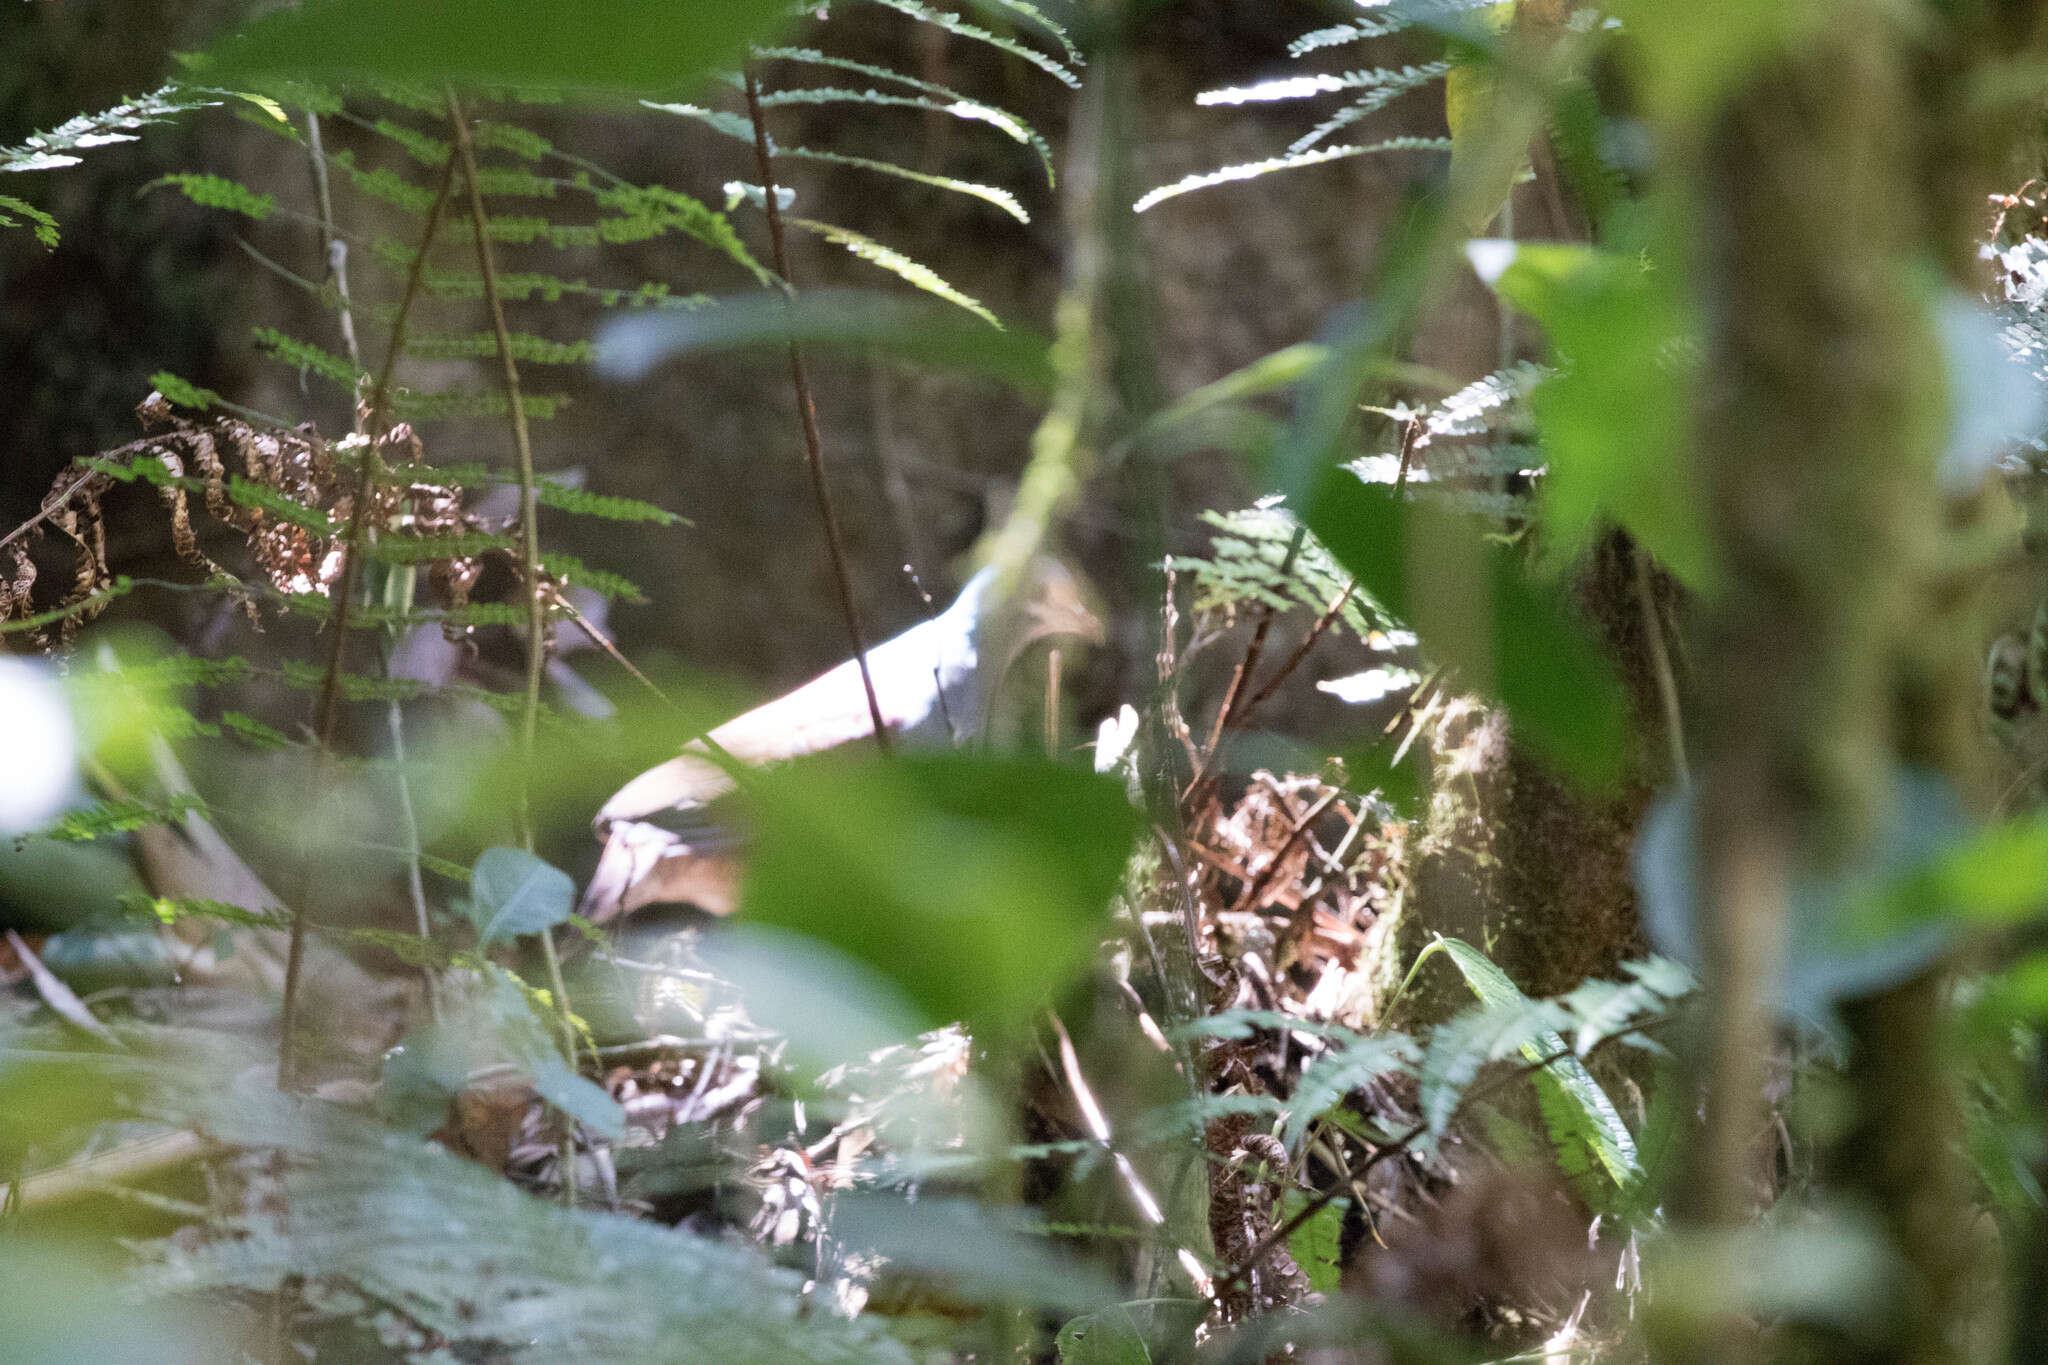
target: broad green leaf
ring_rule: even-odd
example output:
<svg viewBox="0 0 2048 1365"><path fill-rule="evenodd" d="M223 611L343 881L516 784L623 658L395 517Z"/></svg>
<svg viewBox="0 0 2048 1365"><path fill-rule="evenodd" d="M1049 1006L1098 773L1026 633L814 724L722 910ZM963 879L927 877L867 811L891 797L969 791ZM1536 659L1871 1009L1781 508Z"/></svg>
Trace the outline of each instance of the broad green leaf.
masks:
<svg viewBox="0 0 2048 1365"><path fill-rule="evenodd" d="M571 877L530 853L512 847L494 847L481 854L474 865L465 909L476 926L481 946L523 935L540 932L567 920L574 908L575 887Z"/></svg>
<svg viewBox="0 0 2048 1365"><path fill-rule="evenodd" d="M1016 1023L1055 992L1083 965L1106 926L1106 908L1139 823L1118 780L1042 761L950 754L931 757L837 755L763 775L744 790L757 840L743 895L743 916L754 923L779 925L824 941L894 980L929 1028L962 1019L975 1029Z"/></svg>
<svg viewBox="0 0 2048 1365"><path fill-rule="evenodd" d="M633 382L669 359L736 348L786 345L792 340L860 355L883 354L930 367L987 375L1034 396L1050 388L1050 362L1045 340L1026 332L995 328L963 316L957 307L940 307L922 299L870 291L807 291L789 298L767 293L723 299L713 307L685 313L637 314L610 320L597 331L595 366L602 377Z"/></svg>
<svg viewBox="0 0 2048 1365"><path fill-rule="evenodd" d="M1148 1344L1125 1306L1117 1305L1094 1313L1071 1319L1060 1328L1056 1343L1060 1365L1150 1365L1152 1357Z"/></svg>
<svg viewBox="0 0 2048 1365"><path fill-rule="evenodd" d="M1616 779L1625 746L1626 703L1612 668L1559 596L1531 582L1506 549L1486 539L1481 527L1429 503L1397 503L1390 490L1369 486L1345 468L1325 472L1303 511L1303 520L1376 603L1414 628L1432 657L1459 670L1460 681L1505 705L1520 738L1567 773L1596 788Z"/></svg>
<svg viewBox="0 0 2048 1365"><path fill-rule="evenodd" d="M1458 56L1445 77L1445 113L1451 137L1451 176L1462 179L1472 176L1475 145L1484 141L1483 125L1493 109L1496 86L1493 53L1467 44L1458 44ZM1526 164L1520 160L1496 161L1488 166L1491 182L1472 189L1466 227L1476 233L1497 215ZM1513 0L1488 7L1479 17L1484 27L1496 34L1506 31L1513 17Z"/></svg>
<svg viewBox="0 0 2048 1365"><path fill-rule="evenodd" d="M1601 1177L1626 1193L1643 1177L1634 1140L1609 1097L1557 1033L1546 1029L1521 1044L1519 1051L1529 1063L1547 1063L1533 1073L1540 1108L1561 1168L1596 1208L1611 1202L1602 1188L1589 1188L1588 1177ZM1476 948L1458 939L1438 938L1424 953L1441 951L1449 956L1477 997L1488 1007L1513 1007L1530 1003L1511 979Z"/></svg>
<svg viewBox="0 0 2048 1365"><path fill-rule="evenodd" d="M1339 1293L1342 1268L1341 1236L1349 1200L1335 1198L1308 1217L1288 1238L1288 1250L1307 1277L1313 1292L1327 1294ZM1284 1221L1297 1216L1310 1197L1300 1189L1289 1189L1281 1202L1280 1217Z"/></svg>
<svg viewBox="0 0 2048 1365"><path fill-rule="evenodd" d="M710 72L738 64L750 43L768 41L790 18L788 9L758 0L585 0L570 10L539 0L313 0L297 8L272 11L244 26L211 52L200 73L209 84L282 76L343 83L353 80L437 82L451 80L531 90L582 90L677 94Z"/></svg>
<svg viewBox="0 0 2048 1365"><path fill-rule="evenodd" d="M572 1070L557 1058L549 1057L537 1062L531 1069L535 1091L551 1105L581 1123L599 1137L615 1141L624 1135L626 1126L625 1112L618 1102L601 1087Z"/></svg>
<svg viewBox="0 0 2048 1365"><path fill-rule="evenodd" d="M1712 589L1715 567L1684 434L1691 429L1686 310L1667 272L1645 259L1580 246L1474 243L1474 259L1492 266L1508 261L1491 282L1504 298L1545 326L1556 352L1559 367L1538 386L1529 399L1550 465L1540 488L1544 549L1552 567L1561 567L1591 546L1609 519L1623 527L1661 563L1696 591Z"/></svg>

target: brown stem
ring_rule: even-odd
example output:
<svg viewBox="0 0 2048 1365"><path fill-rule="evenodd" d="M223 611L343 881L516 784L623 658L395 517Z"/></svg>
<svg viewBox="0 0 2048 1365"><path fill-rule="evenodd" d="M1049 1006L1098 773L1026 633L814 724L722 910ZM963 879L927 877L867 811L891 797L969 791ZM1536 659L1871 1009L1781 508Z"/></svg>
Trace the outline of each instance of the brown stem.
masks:
<svg viewBox="0 0 2048 1365"><path fill-rule="evenodd" d="M403 349L406 322L420 288L426 257L436 236L453 185L454 163L452 157L428 216L419 249L411 265L402 299L394 319L386 357L369 402L371 442L364 448L350 518L341 549L341 569L333 591L332 637L316 708L315 729L317 754L314 790L324 789L337 714L345 651L370 504L374 498L375 450L385 431L385 404L396 362ZM311 876L310 871L292 910L281 1007L279 1089L293 1090L297 1083L297 1005L303 966Z"/></svg>
<svg viewBox="0 0 2048 1365"><path fill-rule="evenodd" d="M536 843L529 790L546 643L537 516L536 481L529 429L523 408L522 389L497 282L487 216L478 177L471 134L453 88L447 91L448 114L465 182L483 288L501 363L519 477L522 549L527 611L527 659L520 734L520 777L517 804L520 845L531 854ZM566 1060L573 1069L577 1052L577 1034L552 933L544 927L539 934ZM564 1114L559 1146L562 1203L573 1208L576 1198L576 1153L573 1121Z"/></svg>
<svg viewBox="0 0 2048 1365"><path fill-rule="evenodd" d="M1681 786L1689 786L1691 781L1683 728L1683 719L1678 689L1656 604L1648 557L1639 545L1634 550L1634 577L1636 594L1667 735L1674 776Z"/></svg>
<svg viewBox="0 0 2048 1365"><path fill-rule="evenodd" d="M792 333L789 345L790 371L803 438L808 474L824 530L834 582L868 706L877 747L886 753L889 748L887 728L867 660L863 626L854 594L839 525L826 481L821 437L800 344ZM744 87L770 235L773 265L786 291L792 287L785 238L764 117L752 65L743 66Z"/></svg>

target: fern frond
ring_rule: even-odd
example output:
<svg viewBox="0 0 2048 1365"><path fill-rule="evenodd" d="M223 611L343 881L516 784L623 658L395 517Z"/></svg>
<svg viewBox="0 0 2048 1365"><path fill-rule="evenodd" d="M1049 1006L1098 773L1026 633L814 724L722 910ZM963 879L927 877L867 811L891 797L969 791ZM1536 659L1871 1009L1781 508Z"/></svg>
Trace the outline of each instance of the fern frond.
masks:
<svg viewBox="0 0 2048 1365"><path fill-rule="evenodd" d="M1412 1074L1422 1058L1413 1040L1402 1034L1358 1035L1318 1057L1306 1067L1286 1105L1287 1121L1284 1140L1290 1149L1298 1151L1310 1125L1353 1092L1381 1078L1395 1074Z"/></svg>
<svg viewBox="0 0 2048 1365"><path fill-rule="evenodd" d="M472 133L478 148L502 150L527 161L537 161L554 151L553 144L546 138L523 127L498 121L484 120L479 122Z"/></svg>
<svg viewBox="0 0 2048 1365"><path fill-rule="evenodd" d="M1297 99L1355 89L1390 90L1396 94L1410 90L1446 74L1450 68L1450 62L1435 62L1420 66L1359 70L1335 75L1324 73L1271 79L1251 86L1222 88L1203 92L1196 96L1197 105L1229 105Z"/></svg>
<svg viewBox="0 0 2048 1365"><path fill-rule="evenodd" d="M1010 112L965 95L951 87L915 77L882 66L861 62L812 49L786 47L757 49L756 57L825 66L892 82L920 92L946 104L947 111L960 117L989 123L1012 138L1031 147L1038 156L1051 184L1056 184L1056 168L1048 143L1036 129ZM775 101L776 94L763 95L763 104Z"/></svg>
<svg viewBox="0 0 2048 1365"><path fill-rule="evenodd" d="M813 232L844 248L857 257L892 273L912 285L965 309L1000 330L1001 324L994 314L977 300L954 287L927 267L905 255L851 230L803 218L787 217L785 223Z"/></svg>
<svg viewBox="0 0 2048 1365"><path fill-rule="evenodd" d="M226 490L230 500L243 507L264 513L276 519L312 532L324 538L335 538L340 529L326 511L295 500L272 488L237 475L230 475Z"/></svg>
<svg viewBox="0 0 2048 1365"><path fill-rule="evenodd" d="M156 920L168 926L195 919L251 928L288 930L291 926L290 916L284 910L252 911L244 907L210 899L186 897L155 897L138 893L125 893L118 898L117 905L125 913Z"/></svg>
<svg viewBox="0 0 2048 1365"><path fill-rule="evenodd" d="M637 603L647 601L644 593L638 586L622 576L608 571L590 568L574 556L557 552L546 552L541 557L542 568L549 574L571 585L585 587L606 597Z"/></svg>
<svg viewBox="0 0 2048 1365"><path fill-rule="evenodd" d="M139 140L134 130L153 123L166 122L188 111L217 106L221 101L213 92L195 91L168 84L153 93L123 102L96 114L79 115L52 129L32 135L13 146L0 146L0 172L47 170L77 164L83 159L74 153L105 145Z"/></svg>
<svg viewBox="0 0 2048 1365"><path fill-rule="evenodd" d="M565 512L618 522L651 523L665 526L690 524L688 519L659 506L637 499L592 493L552 480L539 480L535 486L536 499L543 504Z"/></svg>
<svg viewBox="0 0 2048 1365"><path fill-rule="evenodd" d="M353 393L359 376L348 360L312 343L299 340L271 327L260 325L252 328L252 337L257 350L293 368L308 371Z"/></svg>
<svg viewBox="0 0 2048 1365"><path fill-rule="evenodd" d="M499 353L495 333L477 332L462 334L412 332L406 337L406 352L413 358L431 360L464 359L495 359ZM510 333L511 348L515 359L526 364L579 365L591 363L593 344L586 339L572 342L558 342L523 332Z"/></svg>
<svg viewBox="0 0 2048 1365"><path fill-rule="evenodd" d="M997 207L1020 223L1029 223L1032 217L1013 194L999 187L938 174L919 171L887 161L807 147L776 147L775 154L786 158L816 161L868 170L978 199Z"/></svg>
<svg viewBox="0 0 2048 1365"><path fill-rule="evenodd" d="M195 204L239 213L256 221L266 220L277 208L275 196L253 190L237 181L211 174L178 172L168 174L144 185L138 194L166 186L174 187Z"/></svg>
<svg viewBox="0 0 2048 1365"><path fill-rule="evenodd" d="M1409 91L1438 77L1448 70L1448 63L1404 69L1415 79L1387 83L1372 89L1366 96L1351 103L1290 144L1287 150L1290 155L1309 150L1334 133L1364 119Z"/></svg>
<svg viewBox="0 0 2048 1365"><path fill-rule="evenodd" d="M1448 152L1452 146L1448 138L1398 137L1370 144L1329 147L1302 153L1238 164L1188 176L1172 184L1149 191L1133 205L1133 212L1143 212L1161 202L1193 191L1233 182L1253 179L1273 172L1320 164L1370 154L1413 151Z"/></svg>
<svg viewBox="0 0 2048 1365"><path fill-rule="evenodd" d="M397 207L416 217L422 217L429 211L438 194L435 190L407 179L387 166L365 170L358 166L352 152L346 148L329 154L326 160L330 166L341 171L356 191L366 196Z"/></svg>
<svg viewBox="0 0 2048 1365"><path fill-rule="evenodd" d="M1025 0L984 0L984 3L991 4L1021 16L1054 40L1060 46L1068 61L1075 67L1085 66L1085 62L1079 49L1074 43L1067 29L1037 6Z"/></svg>
<svg viewBox="0 0 2048 1365"><path fill-rule="evenodd" d="M290 1151L281 1194L294 1212L289 1223L253 1220L216 1239L152 1243L139 1287L153 1297L271 1290L288 1277L350 1289L362 1298L362 1316L393 1330L435 1334L439 1358L484 1357L529 1365L571 1359L595 1365L630 1365L684 1342L688 1358L738 1365L907 1365L908 1354L870 1322L806 1310L800 1275L772 1267L753 1249L618 1215L566 1210L528 1195L476 1164L338 1106L255 1094L229 1084L200 1084L186 1075L165 1100L208 1133L232 1144Z"/></svg>
<svg viewBox="0 0 2048 1365"><path fill-rule="evenodd" d="M150 826L179 823L189 814L207 815L206 803L196 796L175 796L161 805L138 800L103 801L67 812L55 822L38 832L44 837L63 842L85 842Z"/></svg>
<svg viewBox="0 0 2048 1365"><path fill-rule="evenodd" d="M437 168L443 167L452 153L452 147L447 141L424 133L390 119L380 118L370 125L373 130L403 148L411 158L423 165Z"/></svg>
<svg viewBox="0 0 2048 1365"><path fill-rule="evenodd" d="M914 0L873 0L878 4L963 38L983 43L1030 63L1073 89L1080 89L1080 79L1068 66L1043 52L970 23L953 14L931 8ZM1062 43L1066 43L1065 34L1059 34Z"/></svg>
<svg viewBox="0 0 2048 1365"><path fill-rule="evenodd" d="M772 273L751 255L726 216L690 196L663 186L622 186L594 191L597 206L620 213L631 219L646 220L664 230L675 230L728 257L765 285L773 279Z"/></svg>
<svg viewBox="0 0 2048 1365"><path fill-rule="evenodd" d="M1304 533L1289 565L1288 553L1300 525L1286 508L1270 502L1229 513L1204 512L1202 519L1214 528L1208 556L1171 556L1169 566L1190 578L1194 608L1199 611L1231 610L1252 603L1279 611L1299 609L1319 617L1351 582L1350 577L1315 537ZM1361 638L1392 623L1364 594L1354 591L1344 603L1337 622Z"/></svg>
<svg viewBox="0 0 2048 1365"><path fill-rule="evenodd" d="M168 400L175 405L199 411L206 411L222 403L222 396L216 392L193 384L167 371L159 371L151 376L149 383Z"/></svg>
<svg viewBox="0 0 2048 1365"><path fill-rule="evenodd" d="M783 90L762 95L759 102L765 107L795 105L823 105L849 103L873 106L913 108L992 126L1019 143L1031 147L1039 156L1051 182L1053 177L1050 150L1041 137L1025 123L999 108L963 98L943 99L925 95L901 95L839 87L812 87Z"/></svg>
<svg viewBox="0 0 2048 1365"><path fill-rule="evenodd" d="M54 248L59 244L60 236L57 221L53 216L14 196L0 195L0 227L20 226L25 219L38 242L46 248Z"/></svg>

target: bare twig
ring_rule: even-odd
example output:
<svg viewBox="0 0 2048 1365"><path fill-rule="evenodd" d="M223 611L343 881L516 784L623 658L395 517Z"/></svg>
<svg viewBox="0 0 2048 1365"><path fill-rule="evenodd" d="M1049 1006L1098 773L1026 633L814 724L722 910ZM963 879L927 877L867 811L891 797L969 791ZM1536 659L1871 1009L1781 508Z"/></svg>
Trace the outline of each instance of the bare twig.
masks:
<svg viewBox="0 0 2048 1365"><path fill-rule="evenodd" d="M835 586L867 702L877 747L887 753L889 746L886 724L868 665L863 626L854 593L838 520L831 499L824 469L822 441L800 344L792 333L789 344L790 371L802 431L808 474L823 526ZM770 235L773 265L786 290L790 288L791 276L769 142L753 67L743 66L744 87Z"/></svg>
<svg viewBox="0 0 2048 1365"><path fill-rule="evenodd" d="M1212 773L1225 733L1238 721L1245 706L1247 683L1261 658L1277 610L1271 602L1264 602L1245 652L1235 670L1212 727L1204 753L1187 790L1186 800L1204 788ZM1306 539L1306 527L1297 523L1278 568L1279 575L1284 578L1292 569Z"/></svg>
<svg viewBox="0 0 2048 1365"><path fill-rule="evenodd" d="M320 215L326 270L336 292L341 337L359 387L364 370L355 325L352 293L348 275L348 243L337 233L319 114L309 109L306 114L309 160ZM387 727L392 747L394 781L406 847L407 889L420 938L431 941L432 935L420 859L421 840L407 771L402 704L394 695L386 703ZM431 1018L440 1019L439 991L432 967L423 961L420 968L423 989ZM366 435L364 405L351 402L352 419L357 435ZM413 565L392 566L388 572L406 578L409 601L410 581L417 571Z"/></svg>
<svg viewBox="0 0 2048 1365"><path fill-rule="evenodd" d="M518 370L498 288L487 215L478 178L471 134L453 88L447 91L448 112L456 150L463 169L485 299L491 319L502 369L519 477L523 560L527 613L527 658L520 735L521 773L518 796L518 825L522 848L532 853L535 841L530 796L530 779L545 651L546 611L542 593L535 471ZM577 1052L577 1034L552 933L543 928L539 935L566 1059L573 1069ZM576 1197L574 1122L564 1115L560 1149L562 1201L572 1207Z"/></svg>
<svg viewBox="0 0 2048 1365"><path fill-rule="evenodd" d="M1638 545L1633 548L1634 585L1642 618L1642 626L1649 651L1653 674L1662 708L1674 775L1681 786L1691 786L1679 692L1662 630L1646 552Z"/></svg>
<svg viewBox="0 0 2048 1365"><path fill-rule="evenodd" d="M1358 589L1358 582L1354 577L1345 586L1311 627L1303 641L1241 708L1239 720L1247 717L1276 691L1307 657L1317 643L1339 619ZM1420 418L1412 418L1405 426L1399 452L1399 466L1392 496L1398 503L1407 485L1415 444L1423 427Z"/></svg>
<svg viewBox="0 0 2048 1365"><path fill-rule="evenodd" d="M405 289L393 321L387 352L369 403L369 441L364 450L349 523L342 545L340 574L333 590L332 639L316 707L315 734L319 756L315 788L325 787L326 763L331 752L349 626L374 488L377 446L387 428L385 409L391 379L403 348L406 323L421 286L426 258L437 234L453 184L455 160L451 157L435 199L429 210L420 245L409 270ZM281 1006L279 1088L293 1090L297 1084L297 1005L303 966L311 878L309 874L293 907Z"/></svg>

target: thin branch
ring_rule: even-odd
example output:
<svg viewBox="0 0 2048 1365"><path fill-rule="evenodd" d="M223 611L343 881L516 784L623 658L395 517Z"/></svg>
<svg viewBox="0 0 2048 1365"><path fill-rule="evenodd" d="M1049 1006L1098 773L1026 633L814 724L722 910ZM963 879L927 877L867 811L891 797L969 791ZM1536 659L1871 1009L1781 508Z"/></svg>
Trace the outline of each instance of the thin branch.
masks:
<svg viewBox="0 0 2048 1365"><path fill-rule="evenodd" d="M97 471L88 471L64 489L62 493L53 499L47 499L39 512L0 539L0 550L4 550L65 508L71 497L97 476ZM139 449L152 443L145 441L130 444Z"/></svg>
<svg viewBox="0 0 2048 1365"><path fill-rule="evenodd" d="M1247 716L1268 699L1301 664L1319 641L1337 621L1357 591L1358 581L1353 577L1333 599L1328 607L1312 626L1302 642L1243 706L1240 717ZM1401 499L1408 481L1414 448L1423 423L1417 418L1409 421L1404 430L1399 455L1399 464L1393 495L1396 502Z"/></svg>
<svg viewBox="0 0 2048 1365"><path fill-rule="evenodd" d="M369 403L370 442L364 449L349 524L342 546L340 574L333 591L332 638L316 709L315 736L320 757L315 782L316 789L324 786L326 759L331 752L350 617L373 494L377 445L385 431L385 405L395 365L403 349L405 328L412 306L418 296L427 256L438 231L453 184L454 164L451 158L423 229L422 243L410 266L406 286L393 322L386 356ZM306 891L310 891L310 875L292 910L281 1008L279 1089L290 1090L297 1086L297 1007L308 923Z"/></svg>
<svg viewBox="0 0 2048 1365"><path fill-rule="evenodd" d="M484 293L501 361L519 478L523 563L527 611L527 660L520 737L520 776L517 811L521 846L530 854L536 845L529 790L546 643L546 609L542 594L535 472L529 430L523 407L520 379L500 295L471 134L452 86L447 93L448 113L466 187ZM552 932L544 928L538 933L567 1062L574 1069L578 1037ZM576 1199L576 1153L573 1120L565 1113L562 1117L559 1159L563 1204L573 1207Z"/></svg>
<svg viewBox="0 0 2048 1365"><path fill-rule="evenodd" d="M1189 797L1202 788L1210 775L1224 737L1245 707L1245 690L1251 674L1260 660L1277 610L1271 601L1261 603L1260 613L1244 655L1234 671L1223 702L1218 711L1200 764L1188 788ZM1306 540L1306 527L1297 523L1278 569L1279 576L1284 578L1292 569Z"/></svg>
<svg viewBox="0 0 2048 1365"><path fill-rule="evenodd" d="M1633 547L1634 584L1656 685L1662 709L1674 774L1681 786L1691 786L1679 692L1660 622L1647 554L1639 545Z"/></svg>
<svg viewBox="0 0 2048 1365"><path fill-rule="evenodd" d="M358 385L363 371L347 263L348 243L337 234L319 113L309 109L306 114L309 160L322 225L324 262L339 305L339 330ZM430 943L432 935L421 865L419 828L407 770L402 705L395 696L386 702L386 719L394 760L394 780L406 850L407 891L420 937ZM432 966L423 961L419 969L430 1016L438 1022L441 1015L438 988ZM416 568L408 564L388 567L387 574L405 580L405 597L409 604ZM357 435L365 434L365 408L352 402L352 419ZM382 662L388 678L388 653Z"/></svg>
<svg viewBox="0 0 2048 1365"><path fill-rule="evenodd" d="M863 626L854 594L839 525L830 497L823 464L822 441L801 348L793 333L789 343L790 370L805 448L806 462L815 502L820 513L837 593L870 713L876 746L886 753L889 748L887 728L867 660ZM744 87L769 228L774 269L788 291L791 275L765 123L753 68L750 63L743 67Z"/></svg>

